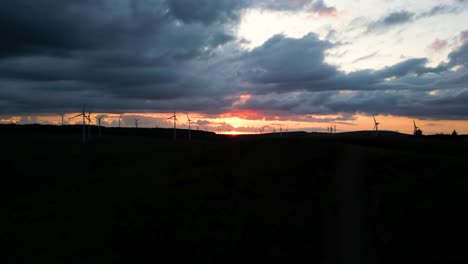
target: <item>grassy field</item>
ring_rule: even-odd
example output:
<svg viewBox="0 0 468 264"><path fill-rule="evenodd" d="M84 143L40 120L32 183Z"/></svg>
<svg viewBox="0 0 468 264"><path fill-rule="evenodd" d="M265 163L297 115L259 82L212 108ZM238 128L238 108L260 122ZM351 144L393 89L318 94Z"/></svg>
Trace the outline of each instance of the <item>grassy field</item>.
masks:
<svg viewBox="0 0 468 264"><path fill-rule="evenodd" d="M246 261L272 261L327 263L468 263L468 177L468 138L445 136L416 137L401 135L338 134L334 135L299 133L239 137L220 136L200 131L192 132L192 141L185 140L187 131L178 131L179 140L173 142L170 129L131 129L104 128L102 137L96 137L96 127L92 128L92 137L85 145L81 142L81 126L20 126L4 125L0 127L1 147L1 189L3 214L0 236L7 248L3 263L148 263L184 261L197 262L239 263Z"/></svg>

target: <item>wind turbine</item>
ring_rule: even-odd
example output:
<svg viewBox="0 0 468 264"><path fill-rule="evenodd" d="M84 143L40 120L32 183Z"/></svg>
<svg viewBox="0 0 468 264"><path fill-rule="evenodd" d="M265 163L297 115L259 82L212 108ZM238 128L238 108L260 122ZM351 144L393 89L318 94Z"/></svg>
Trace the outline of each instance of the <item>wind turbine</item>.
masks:
<svg viewBox="0 0 468 264"><path fill-rule="evenodd" d="M378 132L378 126L379 124L376 120L374 115L373 114L374 126L374 131L375 129L377 135Z"/></svg>
<svg viewBox="0 0 468 264"><path fill-rule="evenodd" d="M121 120L123 115L121 113L119 116L119 121L118 119L119 123L119 129L121 126Z"/></svg>
<svg viewBox="0 0 468 264"><path fill-rule="evenodd" d="M98 131L99 134L99 138L101 135L101 120L105 117L103 116L100 116L96 117L96 118L98 122L99 133Z"/></svg>
<svg viewBox="0 0 468 264"><path fill-rule="evenodd" d="M283 132L283 131L282 127L285 126L281 124L277 124L275 125L279 127L279 132L281 136Z"/></svg>
<svg viewBox="0 0 468 264"><path fill-rule="evenodd" d="M91 129L90 124L91 126L91 112L88 112L88 116L86 117L88 121L88 138L92 137L91 136L91 132L90 129Z"/></svg>
<svg viewBox="0 0 468 264"><path fill-rule="evenodd" d="M174 116L172 116L166 119L173 119L174 129L173 135L173 139L175 142L176 138L176 124L177 120L176 113L175 110L173 115Z"/></svg>
<svg viewBox="0 0 468 264"><path fill-rule="evenodd" d="M61 126L65 125L64 124L64 118L65 112L60 112L62 113L56 113L61 116Z"/></svg>
<svg viewBox="0 0 468 264"><path fill-rule="evenodd" d="M187 115L188 131L188 139L190 142L191 138L191 123L192 121L189 117L187 112L186 116Z"/></svg>
<svg viewBox="0 0 468 264"><path fill-rule="evenodd" d="M85 105L84 106L83 104L82 113L71 118L73 118L80 117L81 115L82 119L83 135L83 144L84 144L86 140L85 129L85 120L87 117L85 113Z"/></svg>
<svg viewBox="0 0 468 264"><path fill-rule="evenodd" d="M421 136L422 134L422 130L418 127L417 127L415 122L413 119L414 129L414 135L417 136Z"/></svg>
<svg viewBox="0 0 468 264"><path fill-rule="evenodd" d="M138 128L138 123L139 119L135 119L134 117L135 123L135 128Z"/></svg>

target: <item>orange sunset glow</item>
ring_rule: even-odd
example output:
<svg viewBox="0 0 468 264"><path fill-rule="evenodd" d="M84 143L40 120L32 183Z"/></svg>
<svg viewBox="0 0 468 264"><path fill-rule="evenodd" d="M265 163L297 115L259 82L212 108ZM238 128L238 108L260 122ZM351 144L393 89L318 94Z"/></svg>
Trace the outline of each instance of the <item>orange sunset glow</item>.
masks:
<svg viewBox="0 0 468 264"><path fill-rule="evenodd" d="M311 122L307 121L307 116L301 117L301 121L295 120L291 120L265 116L253 110L238 110L222 114L218 117L207 116L197 113L188 113L190 118L193 122L191 128L196 130L211 131L216 133L233 135L252 134L257 134L263 127L265 133L270 133L274 131L287 131L325 132L329 126L336 126L338 132L369 130L373 130L373 121L372 116L362 115L355 115L352 120L348 121L324 122ZM378 129L409 134L413 134L413 119L425 134L449 134L454 130L462 134L468 134L468 121L464 120L427 120L415 118L393 116L375 115L376 118L380 124ZM173 128L173 122L167 119L172 113L167 113L126 113L121 116L121 123L122 127L133 127L135 117L140 120L139 127L154 128ZM20 124L54 124L59 125L62 118L58 115L41 115L39 116L29 116L25 117L17 116L0 119L0 123L7 124L11 123ZM102 125L112 127L118 126L119 114L106 113L96 113L91 116L103 116ZM71 118L79 113L65 113L64 123L72 125L81 124L81 118ZM177 127L181 129L188 129L186 113L177 113L178 118ZM314 115L315 119L327 119L331 116L320 116ZM96 124L96 119L94 118L91 123Z"/></svg>

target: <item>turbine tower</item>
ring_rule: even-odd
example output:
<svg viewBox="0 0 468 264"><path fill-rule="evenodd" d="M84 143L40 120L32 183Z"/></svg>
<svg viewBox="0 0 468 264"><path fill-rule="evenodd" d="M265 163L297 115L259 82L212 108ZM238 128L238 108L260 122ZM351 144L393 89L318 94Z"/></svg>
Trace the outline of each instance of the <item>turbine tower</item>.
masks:
<svg viewBox="0 0 468 264"><path fill-rule="evenodd" d="M374 129L377 135L378 131L378 125L381 124L377 122L374 115L373 114L374 125Z"/></svg>
<svg viewBox="0 0 468 264"><path fill-rule="evenodd" d="M285 126L281 124L277 124L275 125L279 127L279 132L281 136L283 133L283 128L281 127Z"/></svg>
<svg viewBox="0 0 468 264"><path fill-rule="evenodd" d="M191 124L192 120L189 118L188 114L185 115L187 115L188 131L188 139L190 142L191 138Z"/></svg>
<svg viewBox="0 0 468 264"><path fill-rule="evenodd" d="M121 120L123 115L121 113L119 116L119 121L118 119L119 123L119 126L117 127L121 128Z"/></svg>
<svg viewBox="0 0 468 264"><path fill-rule="evenodd" d="M65 112L60 112L62 113L56 113L61 116L61 126L65 125L64 124L64 118Z"/></svg>
<svg viewBox="0 0 468 264"><path fill-rule="evenodd" d="M421 136L422 134L422 130L418 127L417 127L415 122L413 119L414 129L413 135L416 136Z"/></svg>
<svg viewBox="0 0 468 264"><path fill-rule="evenodd" d="M98 122L99 133L98 131L99 134L99 137L101 137L101 120L105 117L103 116L100 116L96 117L96 118Z"/></svg>
<svg viewBox="0 0 468 264"><path fill-rule="evenodd" d="M166 119L173 119L173 125L174 123L173 128L174 126L173 139L175 142L176 138L176 124L177 120L176 113L175 110L173 115L174 116L172 116Z"/></svg>
<svg viewBox="0 0 468 264"><path fill-rule="evenodd" d="M135 128L138 128L138 123L139 119L134 119L135 121Z"/></svg>
<svg viewBox="0 0 468 264"><path fill-rule="evenodd" d="M85 105L83 105L82 111L83 112L71 118L73 118L80 117L81 115L82 119L83 134L82 141L83 139L83 143L84 145L86 140L85 127L85 120L87 117L85 113Z"/></svg>
<svg viewBox="0 0 468 264"><path fill-rule="evenodd" d="M90 129L91 129L90 124L91 126L91 112L88 112L88 116L86 117L88 121L88 138L92 137L91 136L91 132Z"/></svg>

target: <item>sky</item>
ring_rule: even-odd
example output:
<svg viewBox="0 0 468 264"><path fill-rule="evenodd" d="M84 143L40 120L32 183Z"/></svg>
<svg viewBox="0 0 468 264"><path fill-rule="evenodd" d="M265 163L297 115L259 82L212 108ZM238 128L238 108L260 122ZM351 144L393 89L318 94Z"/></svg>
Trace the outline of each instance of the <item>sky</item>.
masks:
<svg viewBox="0 0 468 264"><path fill-rule="evenodd" d="M373 114L380 124L379 129L413 133L413 119L425 134L460 132L468 135L468 0L437 0L415 1L389 0L93 0L69 0L16 0L0 7L0 27L3 35L0 44L0 123L39 124L61 124L61 112L67 125L82 122L72 117L80 113L84 105L94 118L103 115L102 124L106 126L118 126L119 115L123 126L134 126L137 118L139 127L171 127L169 118L176 111L178 127L187 128L187 115L192 119L192 128L223 133L248 133L294 130L325 132L329 126L336 126L337 131L373 130Z"/></svg>

